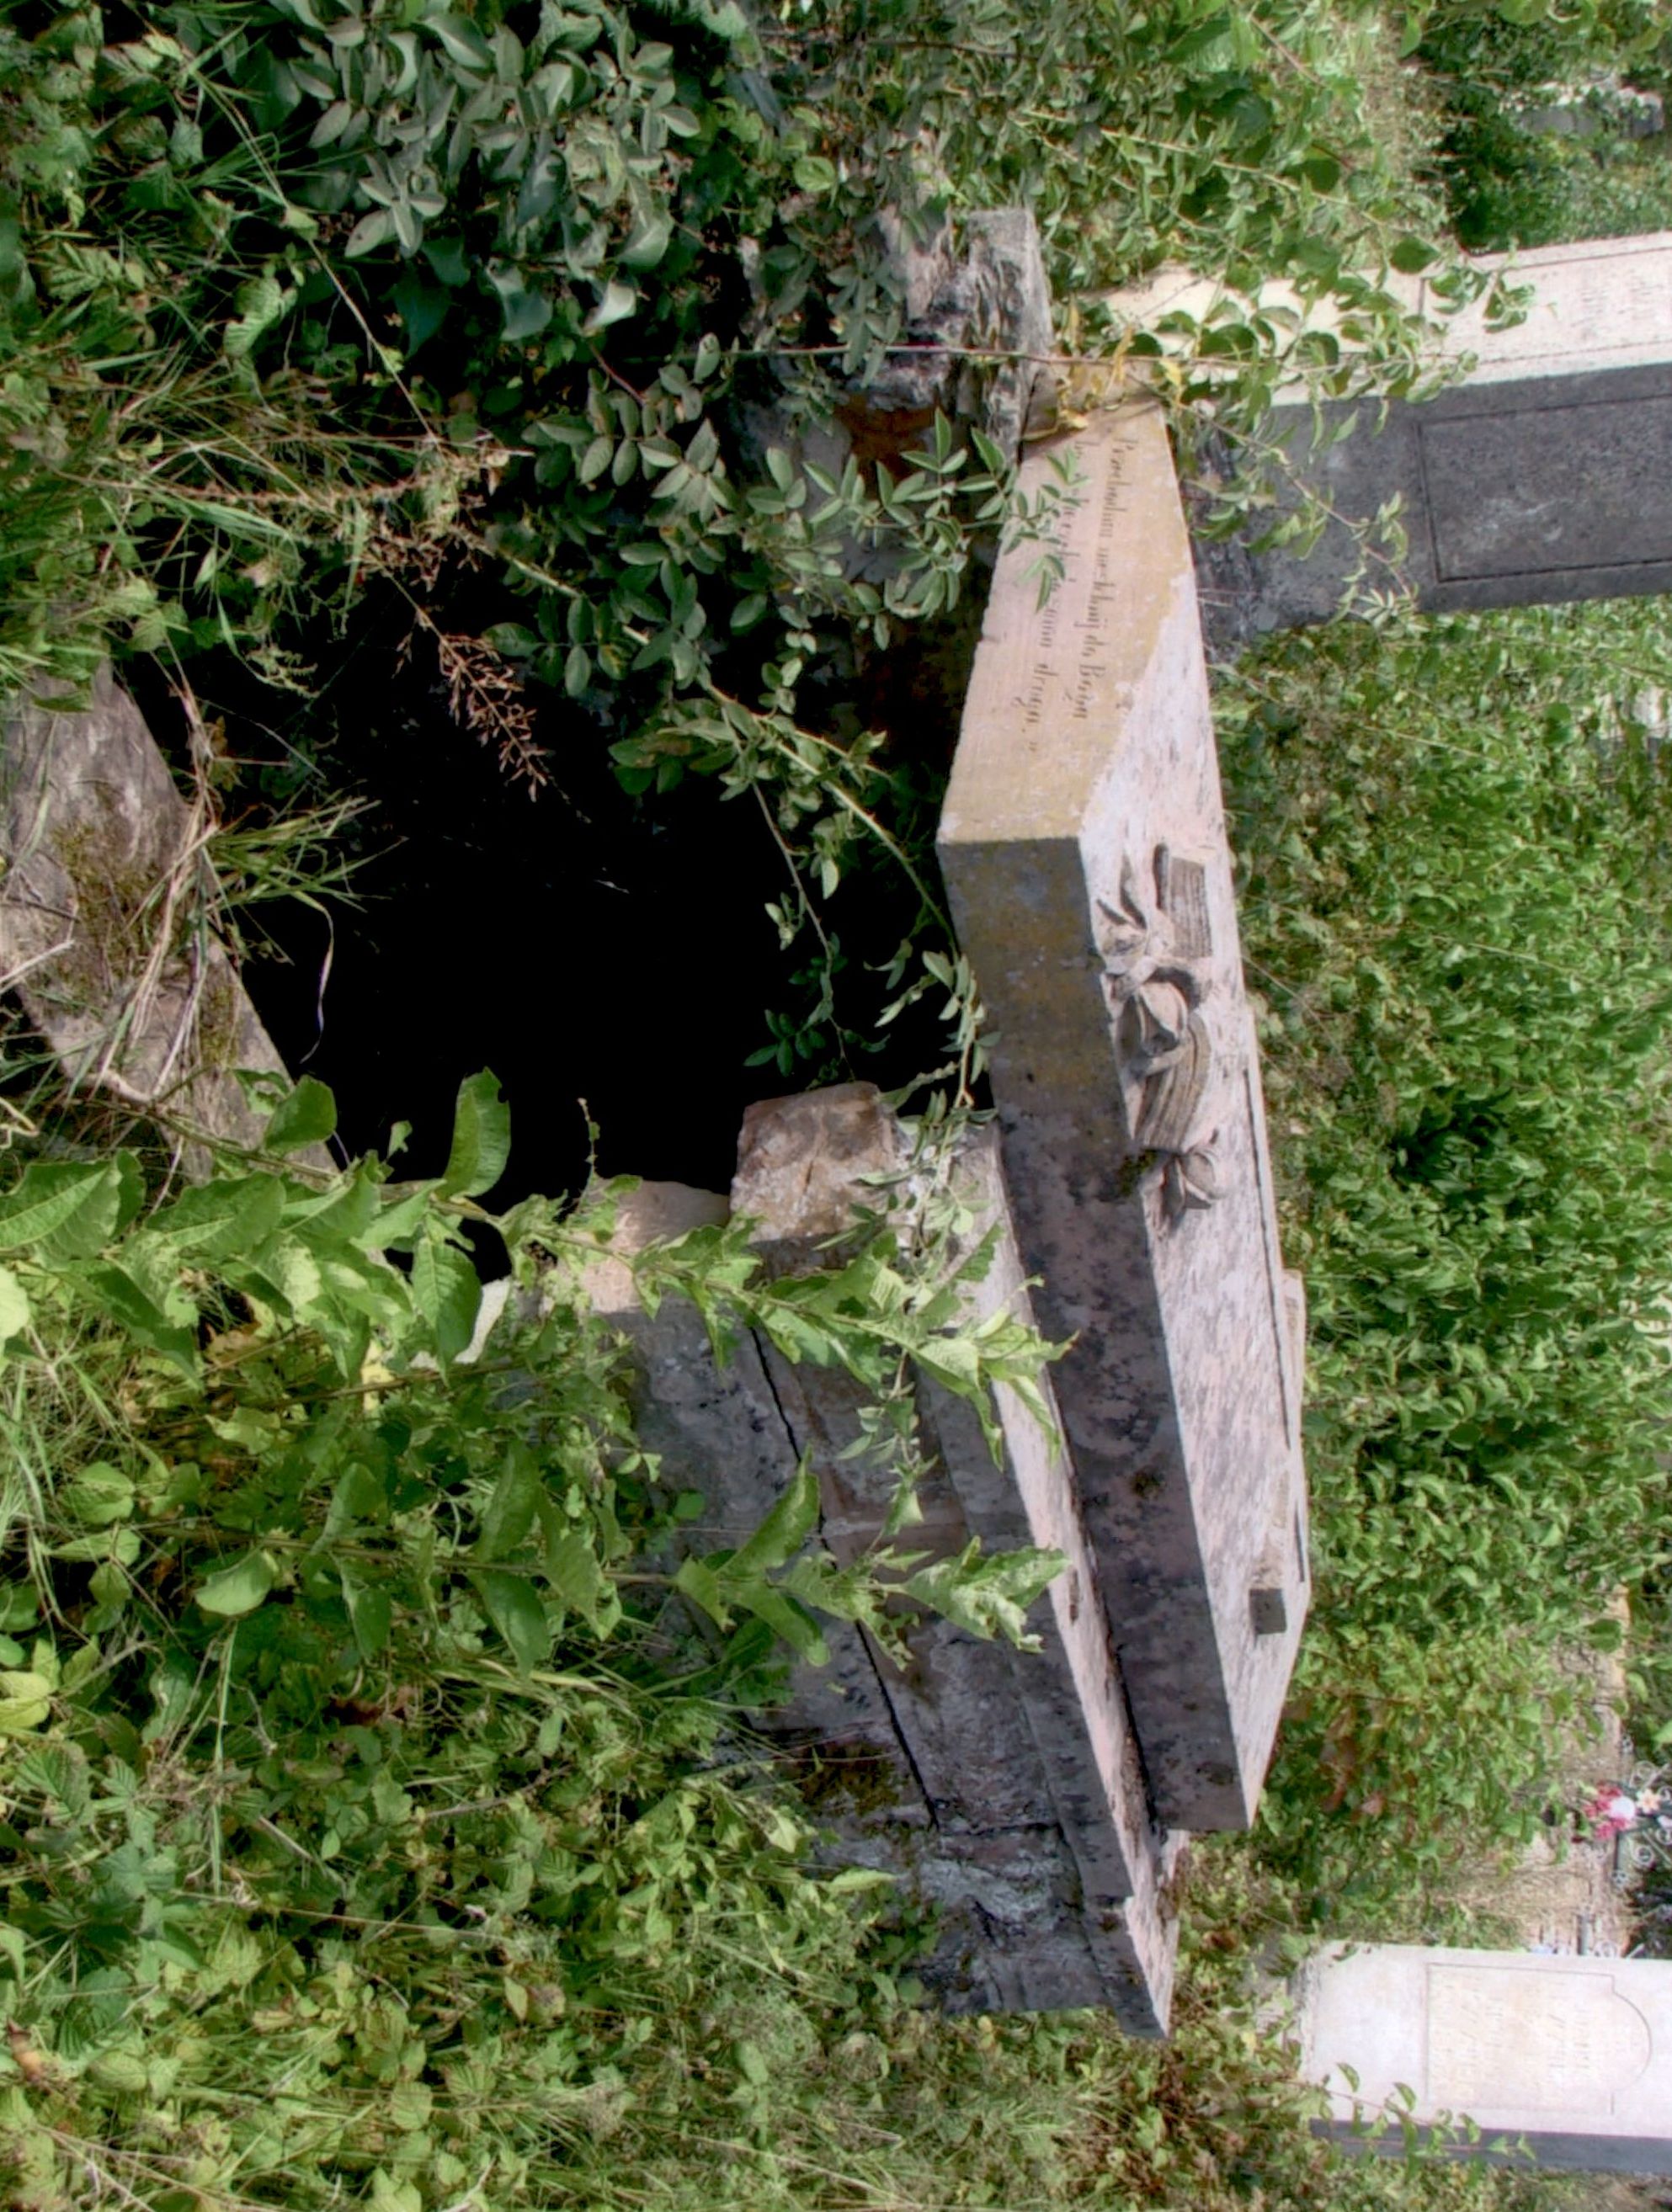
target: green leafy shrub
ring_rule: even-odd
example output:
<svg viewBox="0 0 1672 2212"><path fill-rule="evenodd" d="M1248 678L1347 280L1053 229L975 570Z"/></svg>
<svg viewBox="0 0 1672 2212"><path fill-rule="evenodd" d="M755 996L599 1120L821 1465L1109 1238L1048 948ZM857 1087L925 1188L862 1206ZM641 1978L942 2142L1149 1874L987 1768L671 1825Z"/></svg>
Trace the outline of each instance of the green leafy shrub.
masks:
<svg viewBox="0 0 1672 2212"><path fill-rule="evenodd" d="M283 1164L331 1128L329 1097L309 1083L276 1106L264 1162L240 1161L181 1193L151 1192L135 1158L35 1160L1 1193L0 1827L7 1908L1 1937L0 2175L10 2199L49 2212L109 2197L146 2212L559 2208L701 2212L723 2201L781 2212L1019 2203L1229 2212L1257 2189L1305 2211L1397 2212L1519 2203L1518 2184L1440 2165L1347 2160L1307 2130L1312 2100L1254 2015L1245 1946L1289 1916L1286 1893L1232 1853L1195 1877L1178 2038L1165 2053L1130 2044L1097 2017L947 2021L924 2008L909 1969L921 1936L891 1912L885 1877L818 1868L806 1814L752 1743L740 1706L771 1693L775 1637L816 1647L815 1604L883 1624L914 1588L974 1630L1012 1632L1054 1562L1024 1554L922 1577L887 1553L836 1573L806 1544L816 1501L798 1480L750 1542L688 1583L670 1550L693 1500L634 1440L617 1346L592 1316L575 1276L609 1228L608 1202L564 1219L535 1200L496 1221L523 1288L468 1360L479 1286L463 1237L505 1164L508 1122L491 1077L465 1086L447 1172L429 1185L395 1185L377 1161L330 1176ZM1001 1329L956 1337L957 1285L884 1225L842 1267L763 1283L736 1231L705 1231L643 1259L646 1296L693 1296L714 1327L765 1329L791 1357L840 1361L876 1390L883 1446L909 1476L897 1377L917 1361L966 1392L1037 1364L1041 1348Z"/></svg>
<svg viewBox="0 0 1672 2212"><path fill-rule="evenodd" d="M267 644L287 608L369 573L403 577L430 609L441 564L489 563L510 587L492 642L548 687L656 726L677 699L747 690L753 712L787 712L818 624L858 639L951 604L993 488L953 482L964 460L936 452L901 485L745 470L732 401L770 400L822 418L903 334L903 301L874 221L889 206L921 228L947 210L1020 200L1037 207L1066 299L1185 252L1232 277L1292 270L1313 290L1347 288L1383 381L1414 373L1410 331L1374 280L1419 212L1365 131L1318 0L1201 19L1186 0L1119 30L1090 3L1057 11L1044 38L1005 0L930 18L897 0L843 0L755 30L737 8L423 10L240 3L153 10L143 38L109 46L92 13L68 13L32 43L9 30L0 62L14 90L0 155L15 232L3 279L21 374L9 388L18 490L53 507L68 550L52 564L45 529L15 533L16 653L59 666L136 622L142 648ZM853 535L898 544L904 566L885 585L845 577L838 550ZM1220 372L1239 349L1250 400L1273 374L1274 329L1237 349L1216 340ZM104 548L99 591L82 548Z"/></svg>
<svg viewBox="0 0 1672 2212"><path fill-rule="evenodd" d="M1656 228L1644 191L1654 183L1630 148L1607 136L1593 145L1526 131L1514 118L1515 101L1546 87L1583 83L1590 71L1623 69L1654 80L1656 52L1665 33L1657 10L1635 0L1566 10L1484 9L1468 5L1443 4L1429 13L1415 50L1438 112L1434 162L1460 240L1473 250L1508 250Z"/></svg>
<svg viewBox="0 0 1672 2212"><path fill-rule="evenodd" d="M549 773L547 742L607 745L628 788L651 795L696 774L759 799L796 879L779 908L787 975L811 975L813 1012L781 1020L771 1050L818 1059L842 955L820 915L865 853L926 883L924 767L866 720L880 658L905 629L953 609L980 549L1019 516L1006 456L932 422L903 431L897 453L803 466L799 434L832 418L904 336L905 301L876 217L890 208L915 233L978 206L1021 202L1039 215L1073 354L1116 357L1130 341L1095 295L1181 255L1243 284L1281 273L1347 307L1364 347L1311 340L1304 371L1331 389L1408 390L1420 374L1415 327L1382 278L1435 260L1428 206L1369 129L1325 0L1248 0L1227 11L1184 0L1116 20L1099 0L1073 0L1043 22L1014 1L821 0L787 18L727 6L394 5L394 0L171 0L134 25L70 9L30 39L13 20L0 37L8 98L0 118L0 315L14 365L0 386L0 472L11 524L0 547L0 690L52 676L81 681L107 647L183 663L216 651L240 654L271 683L302 686L356 596L372 589L435 661L458 715L532 782ZM1243 422L1296 364L1278 322L1220 318L1168 389ZM903 915L901 984L928 988L915 957L946 934L927 892Z"/></svg>
<svg viewBox="0 0 1672 2212"><path fill-rule="evenodd" d="M1549 1657L1566 1640L1618 1636L1604 1601L1662 1567L1672 1526L1663 1440L1669 1394L1665 1314L1672 1219L1669 1091L1668 793L1653 720L1667 663L1652 609L1592 608L1314 632L1279 644L1225 684L1221 722L1237 821L1249 978L1263 999L1269 1106L1292 1254L1307 1277L1312 1313L1308 1454L1316 1507L1319 1608L1274 1794L1273 1847L1324 1881L1395 1885L1470 1840L1516 1837L1539 1808L1540 1745L1562 1697Z"/></svg>
<svg viewBox="0 0 1672 2212"><path fill-rule="evenodd" d="M746 2105L764 2069L746 2024L811 1978L832 1992L856 1966L853 1905L880 1877L807 1871L812 1829L751 1753L733 1702L770 1695L777 1638L818 1659L817 1607L897 1634L903 1602L1024 1641L1023 1614L1059 1562L1039 1553L925 1564L884 1547L842 1571L812 1546L818 1488L805 1469L743 1547L677 1567L667 1550L691 1498L635 1444L617 1346L592 1315L575 1272L609 1229L609 1207L568 1221L532 1200L494 1224L538 1312L502 1311L482 1358L459 1364L480 1317L481 1288L464 1235L506 1162L509 1121L491 1076L463 1087L447 1169L435 1182L395 1187L375 1159L337 1176L246 1163L157 1202L134 1156L32 1163L0 1198L5 1453L0 1602L0 1747L14 2073L0 2124L18 2186L42 2203L82 2161L148 2205L450 2202L492 2177L496 2203L551 2185L572 2145L617 2130L623 2107L720 2063ZM879 1445L909 1481L912 1365L982 1401L1000 1371L1023 1382L1043 1349L1011 1327L958 1333L956 1278L880 1232L834 1272L763 1284L738 1229L707 1231L643 1263L648 1296L694 1295L714 1330L763 1328L794 1360L837 1361L877 1389ZM265 1141L275 1163L331 1133L330 1095L307 1082L276 1106ZM705 1640L677 1601L688 1590L711 1624Z"/></svg>

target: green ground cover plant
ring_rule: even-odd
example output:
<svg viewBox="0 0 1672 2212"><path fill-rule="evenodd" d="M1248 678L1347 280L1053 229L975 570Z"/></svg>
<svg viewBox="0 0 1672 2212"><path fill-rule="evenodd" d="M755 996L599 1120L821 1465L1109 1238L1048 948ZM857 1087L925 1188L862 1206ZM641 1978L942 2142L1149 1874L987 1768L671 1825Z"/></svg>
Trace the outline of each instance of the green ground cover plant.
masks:
<svg viewBox="0 0 1672 2212"><path fill-rule="evenodd" d="M472 1250L506 1136L492 1084L468 1088L447 1173L417 1188L370 1162L321 1183L284 1161L330 1120L316 1085L276 1105L267 1151L187 1192L69 1120L18 1118L0 1202L5 1579L0 1636L0 1842L8 1854L0 2130L12 2201L35 2212L103 2200L163 2212L367 2204L378 2212L749 2207L1455 2208L1530 2203L1533 2183L1462 2166L1345 2162L1306 2133L1307 2104L1251 2009L1250 1950L1309 1917L1348 1926L1404 1909L1458 1837L1520 1833L1559 1688L1539 1656L1596 1620L1606 1589L1660 1563L1665 1511L1648 1428L1664 1402L1651 1247L1665 1247L1659 773L1626 684L1655 680L1638 634L1613 635L1602 692L1557 617L1495 645L1490 624L1301 641L1232 680L1225 718L1296 1252L1314 1281L1322 1608L1259 1856L1205 1855L1173 2049L1139 2051L1097 2021L942 2021L916 2004L917 1929L879 1886L818 1871L806 1814L761 1756L746 1721L826 1613L927 1601L1015 1634L1049 1562L881 1563L846 1579L812 1551L804 1483L741 1555L678 1568L692 1499L633 1439L618 1358L566 1273L588 1227L535 1203L492 1229L550 1304L461 1364L480 1298ZM212 5L11 14L1 33L0 690L87 677L100 653L156 657L177 682L218 651L283 687L373 592L398 602L465 721L531 782L548 773L532 704L646 797L692 774L755 797L796 875L781 927L798 965L864 845L917 871L922 902L894 981L952 1001L944 1088L967 1097L979 1071L971 1003L915 851L926 786L819 677L864 669L965 592L979 545L1018 517L1005 457L932 427L899 466L819 477L740 435L748 402L818 421L900 336L903 305L872 226L1021 199L1040 216L1075 357L1119 353L1097 292L1176 255L1244 284L1283 273L1343 304L1368 349L1307 342L1320 390L1412 388L1418 341L1379 280L1438 261L1432 205L1367 123L1336 15L1310 0L1029 10L1006 1L515 7L224 0ZM954 1288L889 1231L803 1285L761 1285L735 1238L706 1236L645 1265L645 1286L859 1371L908 1488L915 1367L972 1388L1026 1373L1040 1346L958 1335ZM1227 308L1173 376L1171 398L1251 422L1292 344L1279 323ZM886 583L848 574L847 538L892 561Z"/></svg>
<svg viewBox="0 0 1672 2212"><path fill-rule="evenodd" d="M0 2193L21 2212L115 2202L143 2212L252 2212L357 2204L381 2212L859 2208L1279 2205L1435 2212L1529 2202L1522 2181L1447 2165L1348 2160L1313 2138L1281 2045L1256 2028L1244 1946L1291 1915L1285 1892L1234 1855L1200 1875L1177 2039L1165 2052L1131 2045L1097 2018L947 2021L923 2007L910 1967L921 1936L878 1875L818 1869L810 1821L748 1726L791 1651L816 1654L821 1613L890 1627L880 1608L926 1601L978 1632L1024 1637L1025 1609L1055 1562L1027 1553L927 1571L896 1548L839 1571L810 1541L817 1492L800 1480L740 1549L678 1565L677 1533L702 1503L634 1441L619 1346L590 1314L580 1273L610 1223L610 1194L575 1215L532 1200L496 1218L483 1203L506 1161L506 1112L489 1076L465 1086L446 1174L403 1186L375 1159L324 1176L293 1162L331 1128L329 1096L309 1083L276 1103L264 1151L183 1190L156 1187L138 1155L33 1159L1 1194L0 1826L6 1909L0 1931ZM1039 1361L1014 1328L959 1329L955 1282L894 1224L811 1277L763 1281L737 1230L701 1231L642 1261L643 1295L692 1297L716 1329L761 1328L791 1357L843 1363L888 1410L914 1365L975 1396ZM467 1360L480 1287L463 1235L494 1225L525 1291Z"/></svg>
<svg viewBox="0 0 1672 2212"><path fill-rule="evenodd" d="M1539 1778L1573 1690L1557 1664L1565 1643L1618 1644L1603 1605L1613 1589L1652 1587L1664 1567L1672 1522L1663 1440L1668 1409L1669 1067L1668 802L1659 720L1669 653L1654 603L1333 628L1286 639L1225 680L1221 732L1236 816L1250 981L1262 996L1271 1126L1282 1180L1286 1243L1310 1295L1309 1466L1317 1509L1319 1601L1268 1804L1265 1849L1317 1887L1323 1911L1372 1912L1469 1850L1529 1835L1543 1809Z"/></svg>
<svg viewBox="0 0 1672 2212"><path fill-rule="evenodd" d="M1582 88L1593 74L1612 73L1646 89L1664 88L1667 75L1666 29L1660 11L1637 0L1610 0L1576 9L1486 10L1444 3L1427 15L1413 51L1422 72L1417 99L1430 108L1432 140L1425 164L1441 185L1457 236L1469 249L1499 251L1664 228L1669 204L1663 157L1657 147L1636 145L1611 128L1586 141L1528 132L1516 120L1515 107L1564 87Z"/></svg>

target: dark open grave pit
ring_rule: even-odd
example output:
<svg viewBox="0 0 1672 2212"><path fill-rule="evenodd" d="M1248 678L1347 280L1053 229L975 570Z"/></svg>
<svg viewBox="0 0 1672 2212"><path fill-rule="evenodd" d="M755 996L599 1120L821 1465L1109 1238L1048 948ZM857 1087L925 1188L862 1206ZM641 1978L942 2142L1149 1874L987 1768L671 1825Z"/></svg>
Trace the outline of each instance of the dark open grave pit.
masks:
<svg viewBox="0 0 1672 2212"><path fill-rule="evenodd" d="M278 956L251 959L244 980L288 1066L326 1082L337 1097L340 1136L350 1154L385 1147L396 1121L413 1126L398 1171L420 1176L442 1169L459 1083L485 1066L500 1078L513 1110L513 1159L494 1202L577 1191L595 1171L727 1188L744 1108L756 1099L852 1076L905 1085L943 1056L932 1006L886 1030L884 1052L830 1050L820 1062L747 1064L769 1040L767 1009L802 1014L811 994L793 976L811 958L806 939L786 955L765 907L791 889L784 860L752 793L728 800L708 777L638 799L623 790L608 758L612 732L561 700L542 708L538 737L550 753L552 782L532 797L453 716L431 653L400 654L398 623L370 620L331 667L324 695L331 734L322 743L317 708L261 689L235 665L193 666L198 705L245 769L224 806L230 817L285 781L298 753L319 763L299 804L329 792L368 802L345 835L358 905L332 902L331 921L294 900L262 907L257 918ZM917 898L892 863L879 860L843 883L828 916L842 948L850 1022L862 1030L887 996L877 974L914 922ZM890 682L909 696L866 702L912 733L921 773L935 776L956 735L923 678L906 660ZM163 682L125 670L159 742L182 758L185 734L179 708Z"/></svg>

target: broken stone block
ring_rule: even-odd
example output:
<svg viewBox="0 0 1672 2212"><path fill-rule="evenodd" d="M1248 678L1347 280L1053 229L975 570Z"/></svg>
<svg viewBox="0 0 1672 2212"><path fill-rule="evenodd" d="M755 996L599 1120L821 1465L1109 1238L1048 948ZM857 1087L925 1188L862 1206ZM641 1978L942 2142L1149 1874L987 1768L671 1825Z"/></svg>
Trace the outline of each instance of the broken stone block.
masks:
<svg viewBox="0 0 1672 2212"><path fill-rule="evenodd" d="M752 1335L743 1335L726 1364L717 1362L700 1315L681 1298L666 1297L653 1316L642 1306L627 1256L728 1217L726 1197L675 1183L644 1182L616 1205L611 1243L583 1271L583 1287L593 1309L628 1339L634 1368L633 1407L638 1439L681 1485L702 1492L707 1510L686 1528L687 1549L698 1553L742 1545L790 1485L800 1454ZM928 1814L877 1675L877 1662L855 1629L833 1621L824 1625L831 1660L826 1668L798 1668L789 1703L757 1718L762 1732L795 1749L850 1835L862 1832L871 1812L885 1813L891 1827L927 1825Z"/></svg>
<svg viewBox="0 0 1672 2212"><path fill-rule="evenodd" d="M6 717L0 748L0 824L5 865L0 884L0 988L13 990L73 1085L101 1089L183 1135L193 1172L208 1165L199 1139L257 1147L266 1117L248 1103L234 1069L289 1079L212 927L212 893L201 848L208 821L181 797L142 715L106 667L98 673L87 708L61 710L30 702ZM318 1169L332 1164L322 1147L295 1156Z"/></svg>
<svg viewBox="0 0 1672 2212"><path fill-rule="evenodd" d="M975 211L953 222L943 216L921 242L892 211L876 218L903 309L902 345L870 380L850 384L830 422L811 422L788 404L745 407L738 419L745 457L759 468L775 447L839 477L851 456L867 475L879 459L899 474L907 452L921 445L939 413L955 424L976 424L1013 459L1026 436L1040 434L1053 418L1057 389L1051 295L1035 218L1027 209ZM891 562L853 546L848 556L848 572L880 580L891 572Z"/></svg>
<svg viewBox="0 0 1672 2212"><path fill-rule="evenodd" d="M1009 456L1017 454L1024 436L1047 427L1055 403L1057 380L1049 358L1055 351L1051 295L1036 221L1025 208L973 212L961 218L958 230L943 217L926 243L917 243L896 214L878 218L904 297L906 343L915 350L894 356L842 418L858 444L860 426L886 423L908 433L903 442L914 444L938 412L954 421L976 422Z"/></svg>

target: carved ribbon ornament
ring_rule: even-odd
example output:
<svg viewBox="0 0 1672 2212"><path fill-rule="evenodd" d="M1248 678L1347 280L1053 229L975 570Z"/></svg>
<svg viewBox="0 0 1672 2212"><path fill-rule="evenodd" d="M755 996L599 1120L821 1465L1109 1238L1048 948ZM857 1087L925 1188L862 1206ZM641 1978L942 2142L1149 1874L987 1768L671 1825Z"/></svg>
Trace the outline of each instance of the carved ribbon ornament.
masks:
<svg viewBox="0 0 1672 2212"><path fill-rule="evenodd" d="M1221 1194L1214 1146L1219 1131L1199 1128L1213 1069L1213 1042L1200 1008L1209 990L1212 947L1203 865L1175 854L1165 844L1156 847L1153 860L1154 896L1144 896L1129 859L1122 861L1117 904L1098 899L1098 944L1110 1001L1116 1017L1116 1048L1122 1075L1139 1088L1133 1139L1138 1150L1161 1158L1163 1200L1170 1221L1212 1205Z"/></svg>

